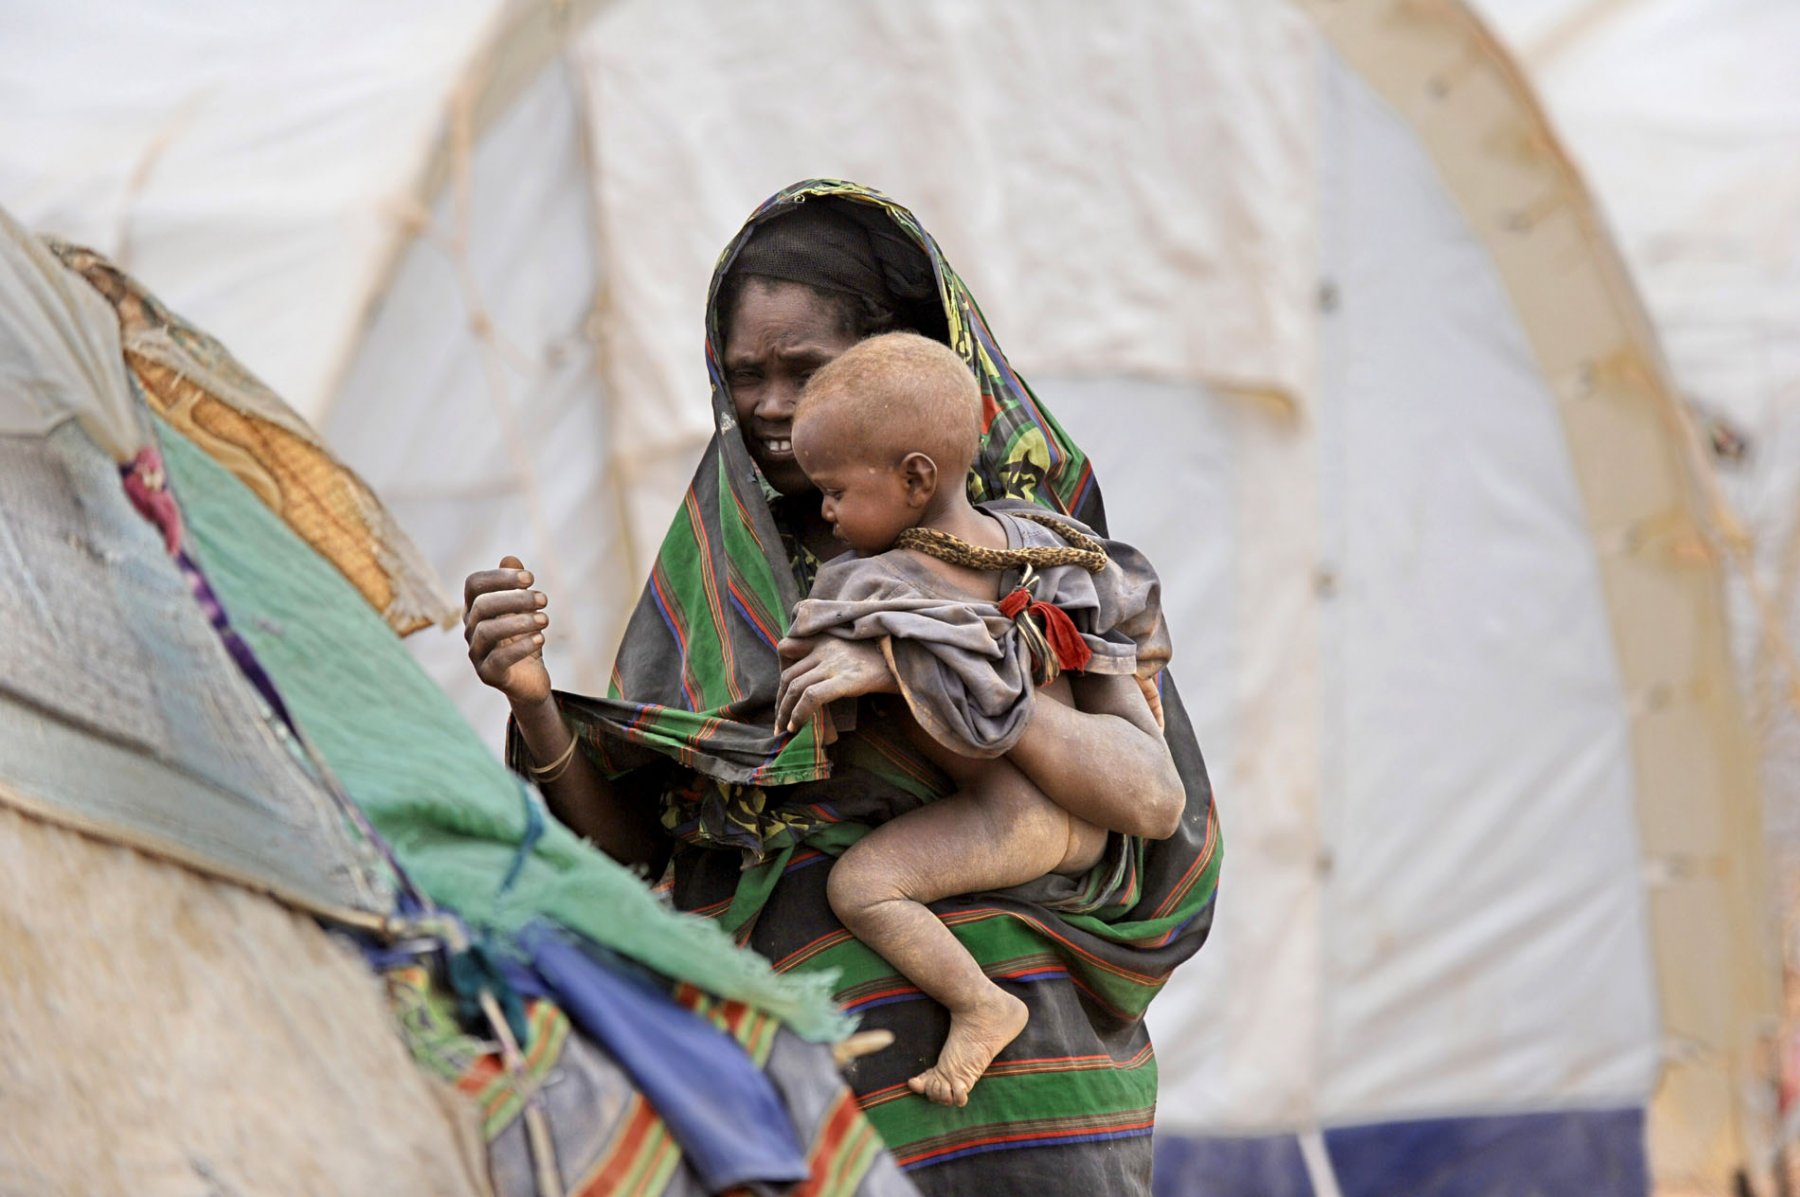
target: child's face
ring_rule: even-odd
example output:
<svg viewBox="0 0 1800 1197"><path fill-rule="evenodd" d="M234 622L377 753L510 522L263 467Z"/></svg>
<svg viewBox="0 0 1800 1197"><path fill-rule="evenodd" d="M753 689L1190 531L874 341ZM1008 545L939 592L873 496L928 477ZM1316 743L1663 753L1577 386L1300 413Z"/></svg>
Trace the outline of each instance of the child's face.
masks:
<svg viewBox="0 0 1800 1197"><path fill-rule="evenodd" d="M828 410L817 417L805 415L794 424L793 447L799 465L822 495L822 517L833 526L834 535L862 554L886 552L901 532L919 522L923 509L900 464L889 460L871 460L872 455L856 444L857 436L840 436L833 425L839 422Z"/></svg>

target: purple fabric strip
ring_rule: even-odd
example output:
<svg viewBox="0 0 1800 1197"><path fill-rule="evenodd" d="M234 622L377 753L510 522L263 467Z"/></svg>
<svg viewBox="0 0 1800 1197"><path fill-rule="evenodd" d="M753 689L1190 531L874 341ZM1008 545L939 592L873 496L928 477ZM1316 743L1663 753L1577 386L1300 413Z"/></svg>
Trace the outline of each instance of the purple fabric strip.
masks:
<svg viewBox="0 0 1800 1197"><path fill-rule="evenodd" d="M240 673L244 676L311 761L325 789L343 814L384 859L404 895L419 909L431 910L431 904L413 883L388 844L354 800L344 790L319 753L312 746L293 717L273 681L246 641L238 634L201 568L181 545L179 507L167 485L159 456L150 448L120 466L122 484L135 509L164 536L164 544L183 577L189 591Z"/></svg>

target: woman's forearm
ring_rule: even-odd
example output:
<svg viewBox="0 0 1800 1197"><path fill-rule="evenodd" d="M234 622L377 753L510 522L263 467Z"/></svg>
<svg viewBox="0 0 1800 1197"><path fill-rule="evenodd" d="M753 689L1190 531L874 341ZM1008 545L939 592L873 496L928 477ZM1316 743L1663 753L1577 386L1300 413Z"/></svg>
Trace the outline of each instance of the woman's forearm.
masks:
<svg viewBox="0 0 1800 1197"><path fill-rule="evenodd" d="M588 839L622 864L646 866L654 878L667 860L670 844L652 809L627 803L577 748L556 780L538 783L552 814L576 833ZM513 707L513 716L530 757L536 762L554 762L569 750L573 736L561 716L553 696L540 703Z"/></svg>
<svg viewBox="0 0 1800 1197"><path fill-rule="evenodd" d="M1167 838L1178 829L1186 800L1185 789L1153 716L1131 677L1083 679L1074 691L1081 709L1040 698L1025 733L1008 757L1053 801L1077 817L1108 830L1155 839Z"/></svg>

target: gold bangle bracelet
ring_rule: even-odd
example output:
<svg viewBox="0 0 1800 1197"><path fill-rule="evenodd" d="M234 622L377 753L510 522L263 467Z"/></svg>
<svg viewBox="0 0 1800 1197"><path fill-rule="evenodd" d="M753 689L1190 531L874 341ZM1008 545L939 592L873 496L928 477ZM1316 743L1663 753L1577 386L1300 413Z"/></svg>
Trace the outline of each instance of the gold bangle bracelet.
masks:
<svg viewBox="0 0 1800 1197"><path fill-rule="evenodd" d="M565 772L572 761L578 746L578 737L571 733L569 743L553 762L543 766L533 765L527 766L529 773L534 780L541 784L555 781Z"/></svg>

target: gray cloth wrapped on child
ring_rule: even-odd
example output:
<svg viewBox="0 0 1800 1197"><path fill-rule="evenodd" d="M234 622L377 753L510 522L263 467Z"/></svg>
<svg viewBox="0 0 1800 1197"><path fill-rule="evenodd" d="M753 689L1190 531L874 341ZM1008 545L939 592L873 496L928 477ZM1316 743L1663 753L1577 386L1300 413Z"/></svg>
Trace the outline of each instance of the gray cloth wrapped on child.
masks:
<svg viewBox="0 0 1800 1197"><path fill-rule="evenodd" d="M844 554L821 567L808 598L797 605L789 635L796 638L831 635L854 640L880 640L908 705L919 724L945 748L962 755L985 758L1004 756L1016 743L1028 723L1036 672L1027 638L997 602L976 601L956 593L908 552L892 551L872 556ZM1167 663L1172 649L1160 606L1160 582L1145 557L1130 545L1100 539L1109 561L1099 574L1071 564L1031 570L1031 600L1055 606L1068 615L1091 653L1083 672L1153 678ZM1043 522L1045 509L1021 500L1002 500L979 505L1004 526L1009 548L1065 547L1068 542ZM1012 568L1001 579L1003 596L1019 587L1025 571ZM1057 516L1054 521L1088 537L1094 534L1072 518Z"/></svg>

